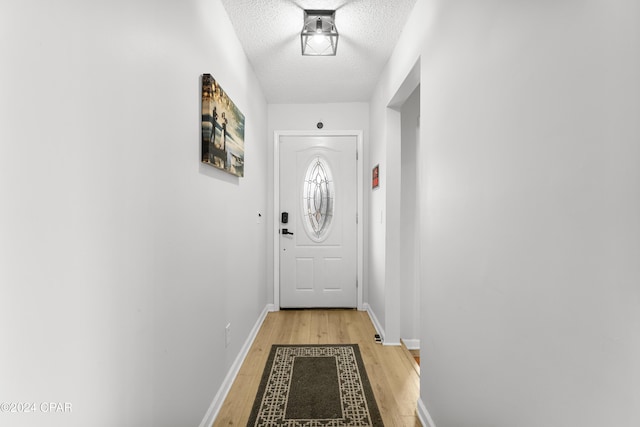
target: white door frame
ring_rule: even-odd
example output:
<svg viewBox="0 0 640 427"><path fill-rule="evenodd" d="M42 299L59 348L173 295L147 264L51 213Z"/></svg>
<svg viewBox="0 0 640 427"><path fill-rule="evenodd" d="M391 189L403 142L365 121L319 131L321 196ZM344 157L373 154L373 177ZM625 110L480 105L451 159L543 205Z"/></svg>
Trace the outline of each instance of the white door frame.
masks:
<svg viewBox="0 0 640 427"><path fill-rule="evenodd" d="M363 311L363 231L364 233L363 220L363 133L361 130L333 131L318 131L308 130L306 131L274 131L274 184L273 233L274 251L273 249L274 257L273 261L274 269L274 306L276 310L280 310L280 264L279 260L280 252L280 190L279 186L280 182L279 176L280 168L279 156L280 136L299 136L303 137L316 136L356 136L357 144L357 215L358 219L357 226L357 309Z"/></svg>

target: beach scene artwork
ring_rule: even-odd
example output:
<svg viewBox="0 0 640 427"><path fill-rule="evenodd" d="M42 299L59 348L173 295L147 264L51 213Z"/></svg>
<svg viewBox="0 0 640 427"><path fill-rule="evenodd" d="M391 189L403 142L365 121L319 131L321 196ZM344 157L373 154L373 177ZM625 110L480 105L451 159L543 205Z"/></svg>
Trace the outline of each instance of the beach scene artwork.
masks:
<svg viewBox="0 0 640 427"><path fill-rule="evenodd" d="M202 74L202 125L201 162L220 169L239 177L244 177L244 140L245 118L222 88L210 74Z"/></svg>

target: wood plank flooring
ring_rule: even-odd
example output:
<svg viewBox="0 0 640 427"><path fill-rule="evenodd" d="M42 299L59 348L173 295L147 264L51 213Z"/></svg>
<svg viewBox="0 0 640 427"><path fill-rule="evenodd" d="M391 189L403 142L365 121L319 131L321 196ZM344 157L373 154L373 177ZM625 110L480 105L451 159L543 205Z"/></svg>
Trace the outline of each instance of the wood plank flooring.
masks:
<svg viewBox="0 0 640 427"><path fill-rule="evenodd" d="M366 312L351 310L285 310L268 314L238 374L213 426L246 426L269 352L272 344L359 344L363 359L384 423L386 427L416 427L421 425L416 414L416 403L419 396L419 367L404 346L385 346L375 343L374 338L375 330Z"/></svg>

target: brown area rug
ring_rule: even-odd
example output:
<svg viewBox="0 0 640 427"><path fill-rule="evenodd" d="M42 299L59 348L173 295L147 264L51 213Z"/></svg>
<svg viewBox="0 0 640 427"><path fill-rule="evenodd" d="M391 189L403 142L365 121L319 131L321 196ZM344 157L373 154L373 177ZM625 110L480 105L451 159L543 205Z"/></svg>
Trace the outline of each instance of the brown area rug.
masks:
<svg viewBox="0 0 640 427"><path fill-rule="evenodd" d="M325 426L340 427L345 426L380 427L383 423L362 360L357 343L349 345L273 345L268 359L247 426L277 426L306 427Z"/></svg>

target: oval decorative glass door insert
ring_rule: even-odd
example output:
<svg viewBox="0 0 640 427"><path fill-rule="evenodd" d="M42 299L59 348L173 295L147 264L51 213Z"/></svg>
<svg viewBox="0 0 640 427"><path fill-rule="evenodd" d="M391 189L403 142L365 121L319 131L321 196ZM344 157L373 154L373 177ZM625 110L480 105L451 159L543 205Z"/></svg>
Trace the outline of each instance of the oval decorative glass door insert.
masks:
<svg viewBox="0 0 640 427"><path fill-rule="evenodd" d="M303 208L302 212L304 220L305 230L311 239L318 242L325 238L329 229L333 215L334 209L334 185L329 167L326 161L319 157L317 157L312 160L307 169L303 186Z"/></svg>

